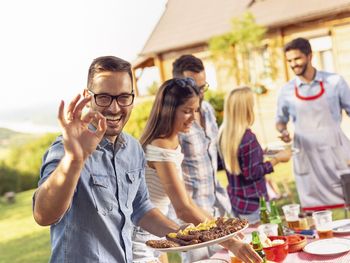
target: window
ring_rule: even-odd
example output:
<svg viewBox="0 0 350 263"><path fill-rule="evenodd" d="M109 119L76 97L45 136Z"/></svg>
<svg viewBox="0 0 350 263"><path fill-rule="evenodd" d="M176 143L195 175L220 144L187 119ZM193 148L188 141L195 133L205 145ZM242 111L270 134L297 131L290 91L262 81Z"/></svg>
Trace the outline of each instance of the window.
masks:
<svg viewBox="0 0 350 263"><path fill-rule="evenodd" d="M334 72L334 61L332 49L332 41L331 36L325 36L321 37L313 38L309 39L313 52L313 64L317 69L332 72Z"/></svg>

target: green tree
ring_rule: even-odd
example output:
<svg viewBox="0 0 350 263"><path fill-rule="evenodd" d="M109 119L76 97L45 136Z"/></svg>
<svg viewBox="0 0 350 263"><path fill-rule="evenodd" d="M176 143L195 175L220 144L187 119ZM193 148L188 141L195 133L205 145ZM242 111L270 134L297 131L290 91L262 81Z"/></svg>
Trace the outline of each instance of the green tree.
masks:
<svg viewBox="0 0 350 263"><path fill-rule="evenodd" d="M249 71L249 59L253 52L251 52L262 47L262 41L265 35L266 28L256 23L254 17L250 12L245 12L242 17L234 18L232 20L231 26L231 31L222 35L214 37L209 41L209 47L214 59L218 62L218 66L222 66L230 69L230 73L234 76L238 85L244 83L246 84L251 83Z"/></svg>
<svg viewBox="0 0 350 263"><path fill-rule="evenodd" d="M159 85L157 81L153 81L151 85L147 88L147 91L148 95L156 95L157 91L158 91Z"/></svg>
<svg viewBox="0 0 350 263"><path fill-rule="evenodd" d="M130 118L126 125L124 130L131 135L138 139L139 139L143 131L150 114L154 99L152 99L148 101L145 101L136 105L135 106L133 110Z"/></svg>

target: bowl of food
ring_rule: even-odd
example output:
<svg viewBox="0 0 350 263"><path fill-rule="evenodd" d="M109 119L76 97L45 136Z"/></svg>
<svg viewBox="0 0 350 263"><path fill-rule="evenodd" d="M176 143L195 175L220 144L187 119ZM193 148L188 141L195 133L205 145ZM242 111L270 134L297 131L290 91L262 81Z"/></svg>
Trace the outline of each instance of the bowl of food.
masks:
<svg viewBox="0 0 350 263"><path fill-rule="evenodd" d="M305 246L307 243L307 239L306 237L302 235L296 235L298 234L294 235L286 236L288 243L288 249L289 253L297 252L302 250Z"/></svg>
<svg viewBox="0 0 350 263"><path fill-rule="evenodd" d="M272 242L264 245L263 249L265 253L266 257L266 259L275 262L281 262L287 257L288 253L288 242L286 237L282 236L269 236L268 239Z"/></svg>

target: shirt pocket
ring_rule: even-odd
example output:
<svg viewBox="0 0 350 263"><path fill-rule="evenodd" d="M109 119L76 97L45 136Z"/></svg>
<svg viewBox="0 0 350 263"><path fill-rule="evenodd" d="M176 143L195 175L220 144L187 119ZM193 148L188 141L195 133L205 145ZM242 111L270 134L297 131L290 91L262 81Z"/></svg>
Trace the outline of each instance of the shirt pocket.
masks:
<svg viewBox="0 0 350 263"><path fill-rule="evenodd" d="M91 174L91 192L93 199L95 207L99 213L103 214L101 215L106 215L110 213L113 209L113 199L114 199L111 188L109 176L107 175L95 174Z"/></svg>
<svg viewBox="0 0 350 263"><path fill-rule="evenodd" d="M198 158L204 155L209 149L209 139L200 132L195 132L197 133L193 133L186 135L183 139L182 150L185 156L189 159L198 160Z"/></svg>
<svg viewBox="0 0 350 263"><path fill-rule="evenodd" d="M126 207L129 208L131 207L133 202L135 198L139 187L140 181L140 179L141 169L136 169L134 170L126 171L126 190L127 196Z"/></svg>

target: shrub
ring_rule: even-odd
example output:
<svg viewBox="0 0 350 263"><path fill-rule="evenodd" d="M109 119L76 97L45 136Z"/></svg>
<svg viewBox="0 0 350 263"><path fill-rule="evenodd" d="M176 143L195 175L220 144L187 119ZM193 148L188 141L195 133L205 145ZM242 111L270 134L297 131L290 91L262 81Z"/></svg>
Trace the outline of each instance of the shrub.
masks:
<svg viewBox="0 0 350 263"><path fill-rule="evenodd" d="M224 101L225 93L223 92L210 90L206 92L205 97L205 98L213 107L214 108L218 126L220 126L223 120L223 115Z"/></svg>
<svg viewBox="0 0 350 263"><path fill-rule="evenodd" d="M17 171L8 167L4 162L0 162L0 195L4 194L6 192L12 191L16 192L19 191L20 187L20 180L19 175Z"/></svg>
<svg viewBox="0 0 350 263"><path fill-rule="evenodd" d="M13 170L8 171L6 176L8 182L15 179L9 179L9 176L11 176L11 171L15 173L18 178L19 182L19 186L16 190L21 191L31 189L37 186L37 183L39 179L39 173L42 162L42 158L45 152L57 136L57 134L48 133L36 139L22 145L15 147L10 150L9 155L5 159L5 163L7 167L13 167Z"/></svg>
<svg viewBox="0 0 350 263"><path fill-rule="evenodd" d="M151 85L147 88L147 94L150 95L156 95L157 92L159 88L159 86L158 82L154 81L153 81Z"/></svg>
<svg viewBox="0 0 350 263"><path fill-rule="evenodd" d="M130 118L124 129L126 132L138 139L139 139L142 133L150 114L151 109L153 104L153 99L135 105Z"/></svg>

